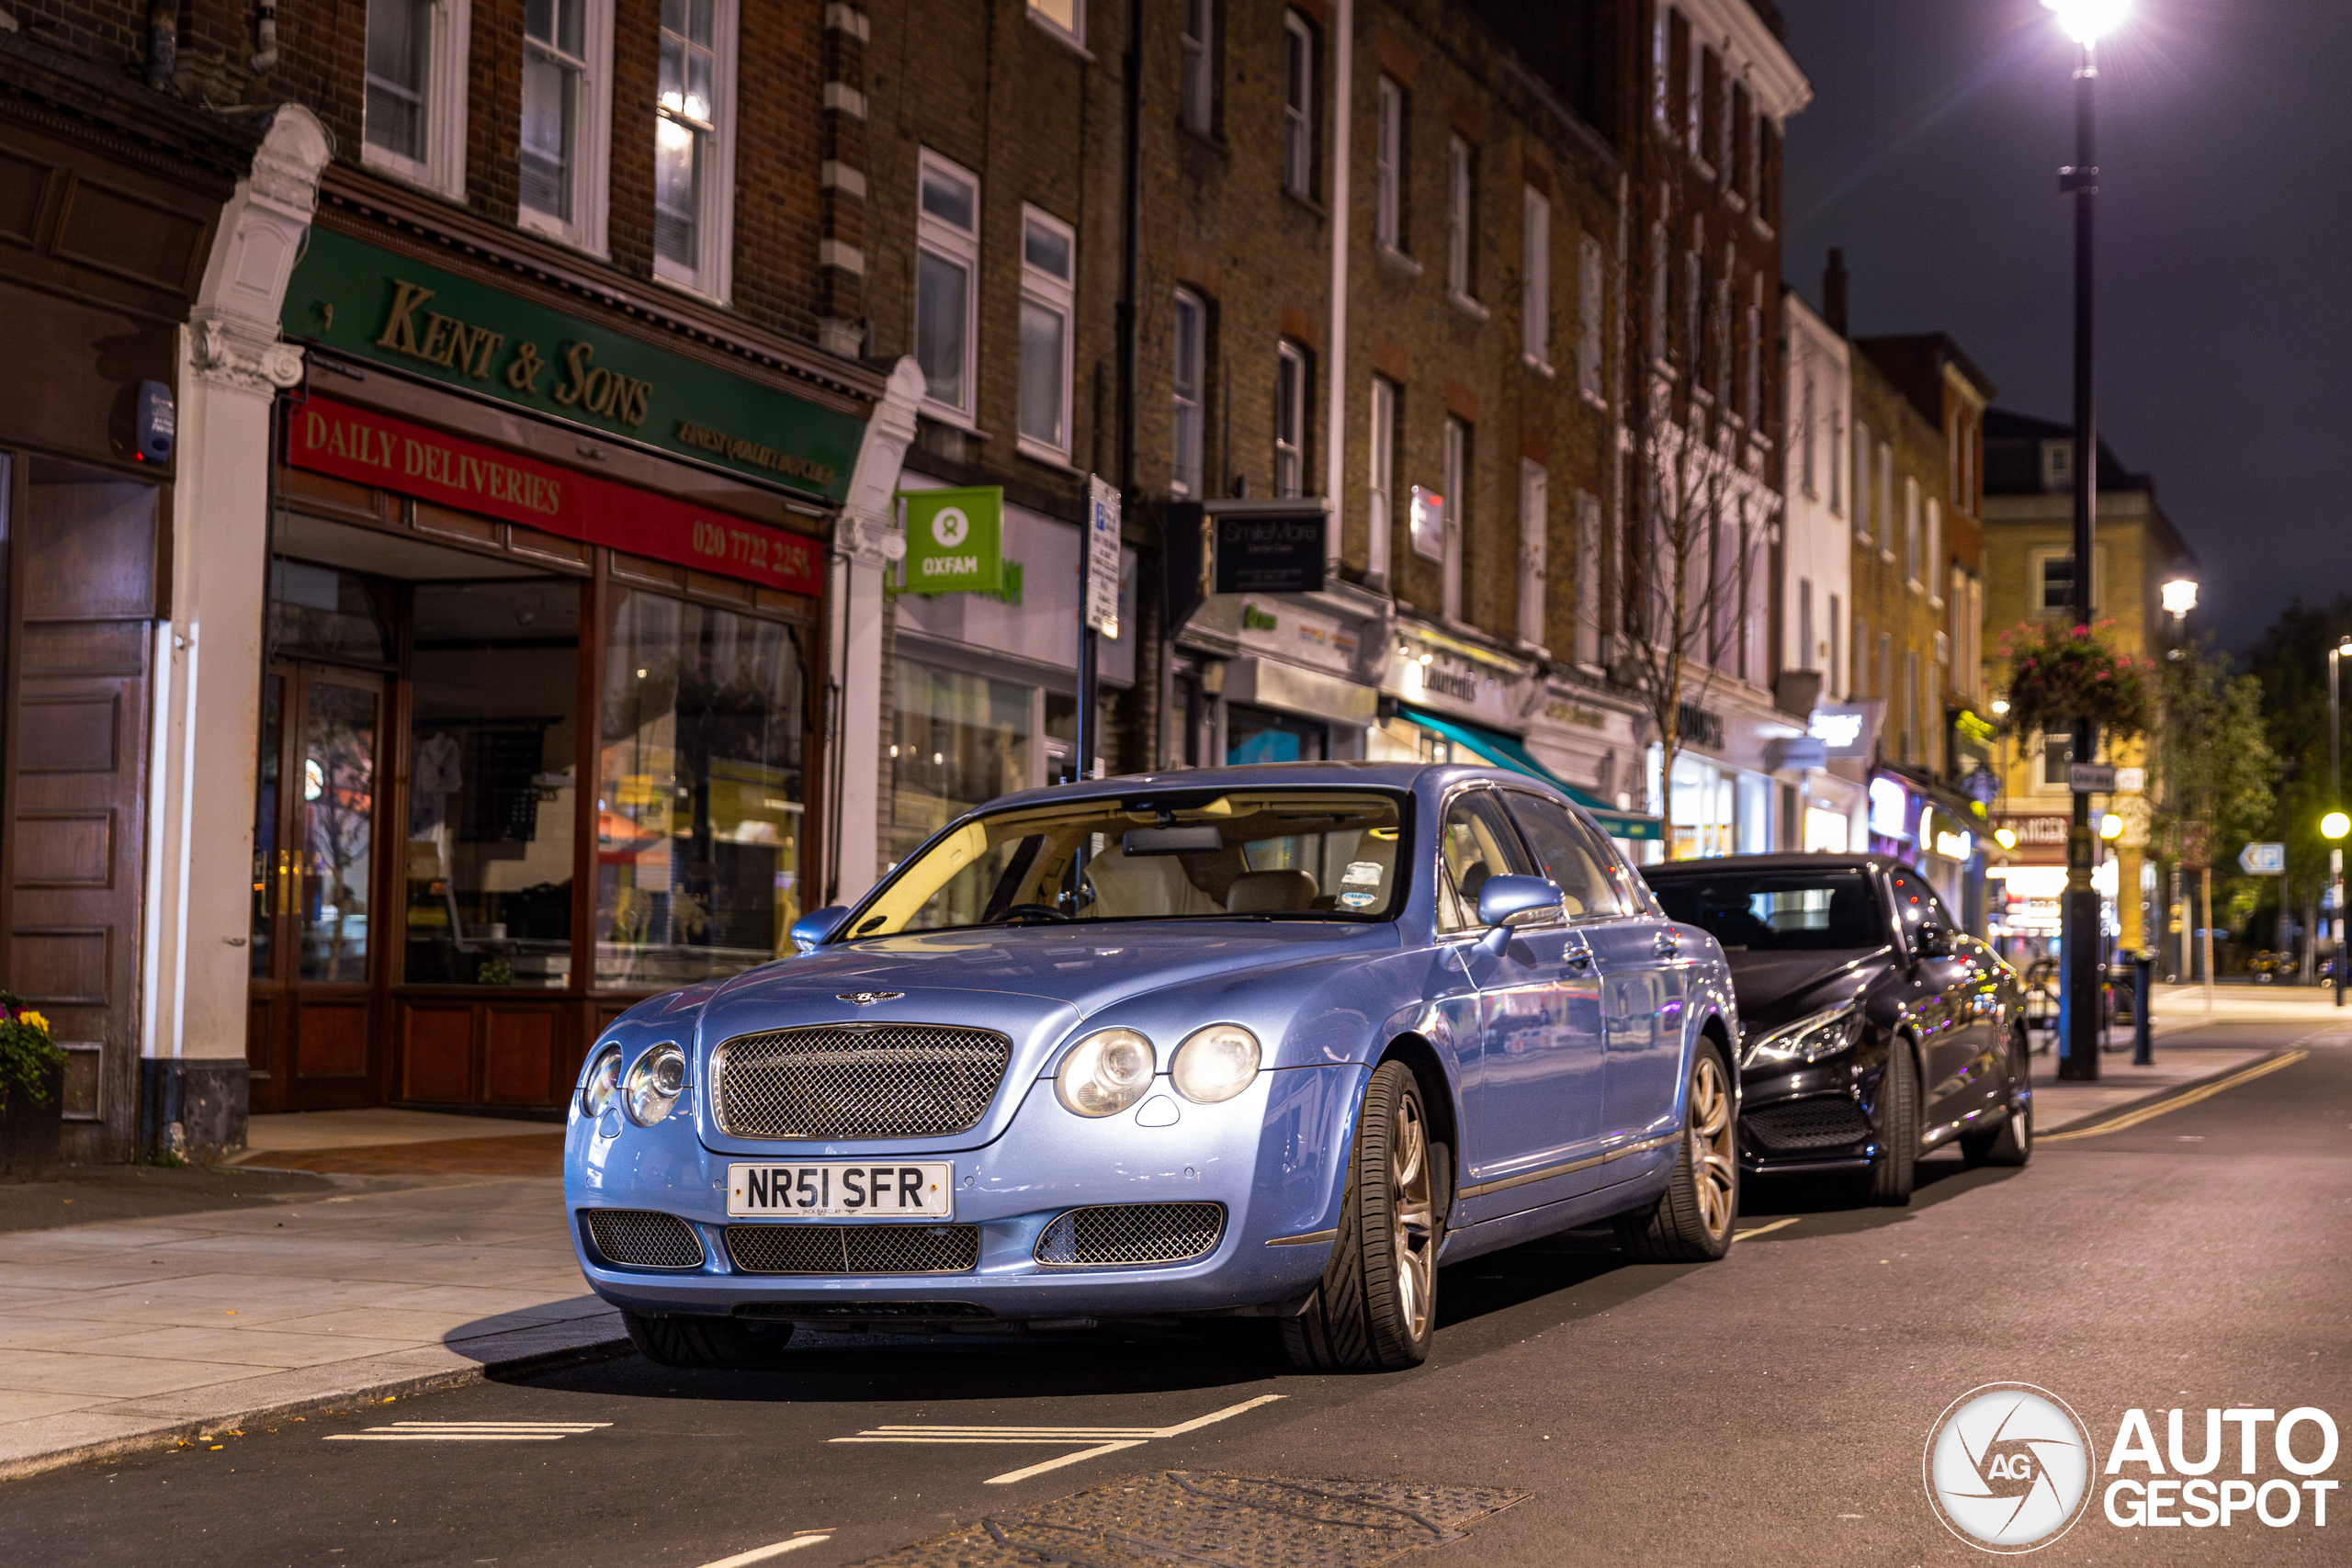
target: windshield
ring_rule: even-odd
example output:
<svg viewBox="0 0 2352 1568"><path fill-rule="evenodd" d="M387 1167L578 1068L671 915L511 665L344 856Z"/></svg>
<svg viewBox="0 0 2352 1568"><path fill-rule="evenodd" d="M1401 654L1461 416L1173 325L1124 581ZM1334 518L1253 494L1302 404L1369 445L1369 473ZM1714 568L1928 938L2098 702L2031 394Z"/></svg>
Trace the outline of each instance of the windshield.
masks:
<svg viewBox="0 0 2352 1568"><path fill-rule="evenodd" d="M1210 797L1195 792L1035 807L978 816L948 831L897 869L843 932L843 939L1007 924L1234 918L1374 920L1391 919L1402 901L1400 799L1363 791L1240 790Z"/></svg>
<svg viewBox="0 0 2352 1568"><path fill-rule="evenodd" d="M1708 931L1726 951L1812 951L1871 948L1889 942L1888 924L1865 872L1856 869L1826 869L1821 871L1726 872L1721 874L1661 876L1652 886L1669 919Z"/></svg>

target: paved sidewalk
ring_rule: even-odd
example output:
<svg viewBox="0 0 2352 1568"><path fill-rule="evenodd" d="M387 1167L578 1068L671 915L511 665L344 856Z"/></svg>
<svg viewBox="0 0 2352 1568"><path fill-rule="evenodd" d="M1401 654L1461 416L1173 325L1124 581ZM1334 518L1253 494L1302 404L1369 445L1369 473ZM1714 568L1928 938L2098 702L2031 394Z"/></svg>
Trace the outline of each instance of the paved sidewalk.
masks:
<svg viewBox="0 0 2352 1568"><path fill-rule="evenodd" d="M422 1177L400 1190L366 1190L266 1206L0 1235L0 1478L325 1407L479 1379L485 1371L614 1350L622 1337L617 1316L585 1291L564 1229L559 1179Z"/></svg>

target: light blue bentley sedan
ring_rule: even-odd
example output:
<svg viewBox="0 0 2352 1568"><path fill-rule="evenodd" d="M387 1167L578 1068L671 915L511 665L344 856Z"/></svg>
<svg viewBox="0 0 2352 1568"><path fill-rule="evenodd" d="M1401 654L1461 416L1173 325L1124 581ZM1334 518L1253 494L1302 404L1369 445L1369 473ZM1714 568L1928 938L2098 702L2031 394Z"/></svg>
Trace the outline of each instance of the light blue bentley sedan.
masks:
<svg viewBox="0 0 2352 1568"><path fill-rule="evenodd" d="M569 1124L566 1195L583 1271L649 1358L669 1365L751 1365L773 1355L797 1325L1001 1331L1218 1314L1278 1319L1293 1359L1313 1369L1395 1369L1419 1363L1431 1345L1439 1265L1604 1219L1640 1260L1711 1260L1728 1250L1737 1201L1736 1012L1723 953L1705 932L1668 920L1644 884L1575 807L1525 776L1476 767L1339 763L1261 765L1086 782L1003 797L947 825L854 908L819 910L794 928L801 956L641 1003L613 1023L589 1055Z"/></svg>

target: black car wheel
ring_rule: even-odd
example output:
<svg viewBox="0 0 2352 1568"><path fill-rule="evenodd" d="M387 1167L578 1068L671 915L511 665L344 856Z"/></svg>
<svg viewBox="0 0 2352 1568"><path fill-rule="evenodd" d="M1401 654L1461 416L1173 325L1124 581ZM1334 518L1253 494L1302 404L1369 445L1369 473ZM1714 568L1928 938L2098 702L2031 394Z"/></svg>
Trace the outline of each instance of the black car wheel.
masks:
<svg viewBox="0 0 2352 1568"><path fill-rule="evenodd" d="M624 1326L634 1346L648 1359L659 1365L677 1368L739 1369L770 1364L780 1356L794 1329L790 1323L752 1322L709 1315L650 1315L623 1311Z"/></svg>
<svg viewBox="0 0 2352 1568"><path fill-rule="evenodd" d="M2030 1056L2026 1037L2021 1030L2012 1036L2010 1046L2008 1100L2013 1108L2007 1119L1998 1127L1984 1133L1963 1135L1960 1141L1963 1154L1970 1166L2024 1167L2030 1157L2032 1144L2032 1109L2030 1092ZM2016 1106L2020 1096L2026 1100L2021 1108Z"/></svg>
<svg viewBox="0 0 2352 1568"><path fill-rule="evenodd" d="M1687 1096L1686 1122L1676 1164L1666 1191L1649 1207L1614 1217L1612 1224L1621 1248L1641 1262L1712 1261L1728 1252L1739 1201L1735 1103L1729 1077L1715 1042L1703 1038L1693 1059Z"/></svg>
<svg viewBox="0 0 2352 1568"><path fill-rule="evenodd" d="M1445 1185L1435 1166L1419 1087L1408 1066L1391 1060L1375 1068L1367 1089L1353 1145L1340 1230L1329 1263L1304 1314L1283 1323L1285 1349L1295 1365L1320 1371L1399 1370L1418 1365L1427 1358L1435 1323L1436 1257L1442 1234L1436 1196Z"/></svg>
<svg viewBox="0 0 2352 1568"><path fill-rule="evenodd" d="M1919 1092L1917 1073L1908 1041L1898 1037L1892 1041L1879 1094L1881 1153L1867 1176L1868 1201L1880 1206L1906 1206L1914 1190L1920 1134Z"/></svg>

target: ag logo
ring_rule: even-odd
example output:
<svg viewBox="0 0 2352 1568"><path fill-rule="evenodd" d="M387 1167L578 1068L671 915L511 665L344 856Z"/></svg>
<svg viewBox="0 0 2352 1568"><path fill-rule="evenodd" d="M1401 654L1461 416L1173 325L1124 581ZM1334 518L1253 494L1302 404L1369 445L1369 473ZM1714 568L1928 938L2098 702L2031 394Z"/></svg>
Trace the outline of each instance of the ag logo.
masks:
<svg viewBox="0 0 2352 1568"><path fill-rule="evenodd" d="M2008 1554L2034 1551L2063 1536L2081 1516L2087 1504L2095 1457L2087 1432L2069 1407L2045 1390L2021 1383L1995 1383L1973 1390L1950 1405L1931 1429L1923 1460L1927 1492L1939 1519L1961 1539L1987 1551Z"/></svg>
<svg viewBox="0 0 2352 1568"><path fill-rule="evenodd" d="M933 536L941 547L950 549L957 547L965 541L970 531L969 520L962 508L951 505L941 508L934 515L931 526Z"/></svg>

